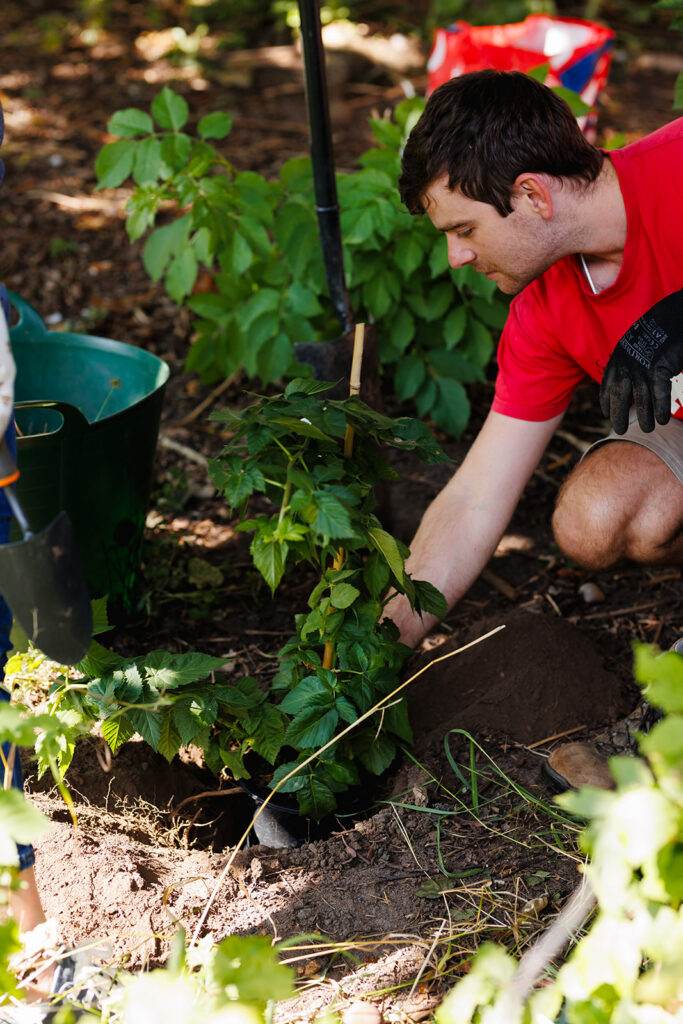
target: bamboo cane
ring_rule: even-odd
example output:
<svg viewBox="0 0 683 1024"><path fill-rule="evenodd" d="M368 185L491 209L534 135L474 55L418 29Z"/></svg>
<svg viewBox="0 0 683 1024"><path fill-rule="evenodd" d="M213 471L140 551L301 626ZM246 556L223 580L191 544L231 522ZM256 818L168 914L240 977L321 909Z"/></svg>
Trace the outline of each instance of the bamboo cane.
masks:
<svg viewBox="0 0 683 1024"><path fill-rule="evenodd" d="M358 323L355 328L351 370L350 374L349 397L360 394L362 372L362 367L365 333L365 323ZM352 425L347 423L344 438L344 457L349 458L353 455L354 437L354 430ZM325 643L323 658L323 667L327 669L332 668L334 657L334 643L329 641ZM341 570L345 557L344 547L340 547L337 552L332 564L333 571Z"/></svg>

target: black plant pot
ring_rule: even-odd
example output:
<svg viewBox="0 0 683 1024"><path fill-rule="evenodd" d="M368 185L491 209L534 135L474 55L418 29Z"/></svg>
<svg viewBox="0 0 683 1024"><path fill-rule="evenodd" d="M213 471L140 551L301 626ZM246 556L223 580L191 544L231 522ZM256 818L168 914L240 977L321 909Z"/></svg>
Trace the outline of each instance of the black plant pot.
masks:
<svg viewBox="0 0 683 1024"><path fill-rule="evenodd" d="M338 812L316 820L301 814L296 800L286 795L277 795L266 807L254 823L253 831L259 844L274 848L291 848L300 846L306 843L329 838L332 832L365 817L370 813L374 800L372 789L365 785L355 787L342 795ZM238 784L249 796L257 810L272 791L250 780L242 780Z"/></svg>

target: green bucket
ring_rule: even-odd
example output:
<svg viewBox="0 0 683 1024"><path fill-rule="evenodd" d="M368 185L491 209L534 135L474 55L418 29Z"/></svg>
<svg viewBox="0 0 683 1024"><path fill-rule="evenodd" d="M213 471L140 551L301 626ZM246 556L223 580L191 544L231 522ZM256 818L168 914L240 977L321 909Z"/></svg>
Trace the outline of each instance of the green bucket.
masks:
<svg viewBox="0 0 683 1024"><path fill-rule="evenodd" d="M20 317L10 333L17 370L15 397L18 436L19 494L34 530L43 528L64 508L72 520L92 597L109 595L114 607L130 610L139 569L143 534L150 492L163 397L170 370L166 363L147 351L122 342L86 335L49 331L35 310L17 295L10 293L10 301Z"/></svg>

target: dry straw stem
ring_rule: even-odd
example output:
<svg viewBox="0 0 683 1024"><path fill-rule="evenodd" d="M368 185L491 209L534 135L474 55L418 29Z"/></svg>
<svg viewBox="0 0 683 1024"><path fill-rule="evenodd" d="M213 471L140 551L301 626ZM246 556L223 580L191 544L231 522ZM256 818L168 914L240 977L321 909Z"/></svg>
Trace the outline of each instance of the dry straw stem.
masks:
<svg viewBox="0 0 683 1024"><path fill-rule="evenodd" d="M395 689L330 740L293 769L276 784L255 813L251 821L237 843L217 881L193 933L190 946L195 945L217 895L229 873L238 852L248 837L254 824L279 790L291 779L326 751L379 710L386 706L395 696L435 664L460 654L503 630L506 625L500 625L482 636L453 651L432 660L399 685Z"/></svg>
<svg viewBox="0 0 683 1024"><path fill-rule="evenodd" d="M349 397L359 395L361 386L361 378L365 333L365 323L358 323L355 328L349 391ZM347 424L344 439L344 457L349 458L353 455L354 431L351 425ZM327 642L324 647L323 662L323 668L331 669L334 661L334 646L333 642ZM338 571L342 568L345 556L344 549L340 548L335 556L332 567L334 571Z"/></svg>

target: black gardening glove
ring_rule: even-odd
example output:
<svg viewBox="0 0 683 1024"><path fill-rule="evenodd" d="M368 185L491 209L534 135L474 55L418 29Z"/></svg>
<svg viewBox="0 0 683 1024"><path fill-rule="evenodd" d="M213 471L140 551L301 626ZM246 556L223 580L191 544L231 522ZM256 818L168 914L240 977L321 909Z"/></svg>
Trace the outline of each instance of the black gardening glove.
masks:
<svg viewBox="0 0 683 1024"><path fill-rule="evenodd" d="M671 378L683 372L683 289L670 295L657 303L628 329L617 344L606 367L600 390L600 402L603 415L611 420L614 430L618 434L624 434L628 426L630 406L635 405L638 422L643 431L651 433L657 423L664 425L669 421L671 413Z"/></svg>

